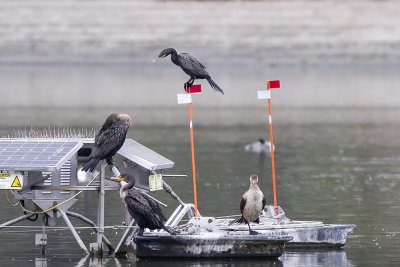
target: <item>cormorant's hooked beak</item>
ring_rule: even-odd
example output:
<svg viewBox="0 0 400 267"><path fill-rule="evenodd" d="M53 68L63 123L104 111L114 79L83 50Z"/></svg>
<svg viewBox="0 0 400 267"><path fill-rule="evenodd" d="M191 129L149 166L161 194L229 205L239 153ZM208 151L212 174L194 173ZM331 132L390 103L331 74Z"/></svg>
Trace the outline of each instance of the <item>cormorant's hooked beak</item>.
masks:
<svg viewBox="0 0 400 267"><path fill-rule="evenodd" d="M159 60L165 57L165 55L164 55L154 58L152 62L154 63L155 62L158 60Z"/></svg>
<svg viewBox="0 0 400 267"><path fill-rule="evenodd" d="M124 181L124 178L120 176L118 177L111 177L110 179L114 181Z"/></svg>

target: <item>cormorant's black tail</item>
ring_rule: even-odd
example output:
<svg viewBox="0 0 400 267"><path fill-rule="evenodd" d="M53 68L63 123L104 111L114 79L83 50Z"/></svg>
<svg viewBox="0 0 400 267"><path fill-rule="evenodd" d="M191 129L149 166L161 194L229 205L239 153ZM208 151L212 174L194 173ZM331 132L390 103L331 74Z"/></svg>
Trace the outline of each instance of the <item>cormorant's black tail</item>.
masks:
<svg viewBox="0 0 400 267"><path fill-rule="evenodd" d="M173 235L177 235L177 232L175 231L171 228L164 225L162 225L162 229L169 233L169 234Z"/></svg>
<svg viewBox="0 0 400 267"><path fill-rule="evenodd" d="M246 224L247 222L243 217L242 215L241 217L231 221L229 224L229 225L236 224ZM259 216L257 219L252 222L254 223L258 223L259 225L260 221Z"/></svg>
<svg viewBox="0 0 400 267"><path fill-rule="evenodd" d="M170 227L164 225L164 221L163 223L157 216L154 216L154 222L152 222L156 225L155 229L162 229L166 231L167 232L172 235L176 235L178 233L175 231Z"/></svg>
<svg viewBox="0 0 400 267"><path fill-rule="evenodd" d="M99 162L101 160L94 158L92 159L82 167L82 171L89 172L87 171L92 172L93 172L93 171Z"/></svg>
<svg viewBox="0 0 400 267"><path fill-rule="evenodd" d="M222 93L223 95L224 93L224 91L210 78L212 77L208 78L207 79L207 80L211 86L215 91L218 91Z"/></svg>
<svg viewBox="0 0 400 267"><path fill-rule="evenodd" d="M229 224L230 225L235 224L233 223L238 224L243 224L247 223L244 219L242 215L241 217L231 221Z"/></svg>

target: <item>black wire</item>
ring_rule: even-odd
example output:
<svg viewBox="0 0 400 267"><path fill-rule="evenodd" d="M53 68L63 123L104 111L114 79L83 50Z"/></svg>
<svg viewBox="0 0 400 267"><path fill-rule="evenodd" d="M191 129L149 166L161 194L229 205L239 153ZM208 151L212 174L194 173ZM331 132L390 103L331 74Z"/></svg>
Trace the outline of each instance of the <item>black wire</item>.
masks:
<svg viewBox="0 0 400 267"><path fill-rule="evenodd" d="M38 214L35 214L30 217L26 218L31 221L32 221L32 222L37 220L38 218ZM33 217L35 218L33 219L32 217Z"/></svg>
<svg viewBox="0 0 400 267"><path fill-rule="evenodd" d="M35 214L27 218L28 220L32 221L32 222L37 220L38 218L38 214ZM24 200L21 200L21 205L25 208L26 208L24 202ZM28 214L25 210L24 213L24 214ZM33 217L35 218L32 218Z"/></svg>

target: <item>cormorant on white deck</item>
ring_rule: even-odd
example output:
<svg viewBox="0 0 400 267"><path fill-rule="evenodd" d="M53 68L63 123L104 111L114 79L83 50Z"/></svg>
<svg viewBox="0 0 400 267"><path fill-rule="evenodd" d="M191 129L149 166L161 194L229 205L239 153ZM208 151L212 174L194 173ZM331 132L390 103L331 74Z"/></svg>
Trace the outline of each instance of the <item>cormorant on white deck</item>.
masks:
<svg viewBox="0 0 400 267"><path fill-rule="evenodd" d="M249 190L244 193L241 200L240 204L240 208L242 215L239 219L233 221L230 223L247 223L249 228L250 235L256 235L259 234L255 231L251 230L250 226L250 222L255 222L259 223L259 217L261 213L265 206L266 202L264 195L257 184L258 182L258 176L254 174L250 176L250 186Z"/></svg>

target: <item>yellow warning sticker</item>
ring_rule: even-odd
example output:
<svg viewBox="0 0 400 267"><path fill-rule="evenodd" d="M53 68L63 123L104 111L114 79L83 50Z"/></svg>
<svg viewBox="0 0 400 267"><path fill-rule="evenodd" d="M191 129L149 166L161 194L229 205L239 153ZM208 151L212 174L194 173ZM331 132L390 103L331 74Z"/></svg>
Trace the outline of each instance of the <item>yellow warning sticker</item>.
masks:
<svg viewBox="0 0 400 267"><path fill-rule="evenodd" d="M6 173L0 173L0 189L22 189L23 185L23 174L19 172L8 172Z"/></svg>
<svg viewBox="0 0 400 267"><path fill-rule="evenodd" d="M13 183L12 182L11 187L22 187L20 182L18 178L18 176L15 176Z"/></svg>
<svg viewBox="0 0 400 267"><path fill-rule="evenodd" d="M149 185L150 191L162 190L163 188L162 176L161 174L157 174L155 175L150 175L149 178Z"/></svg>

